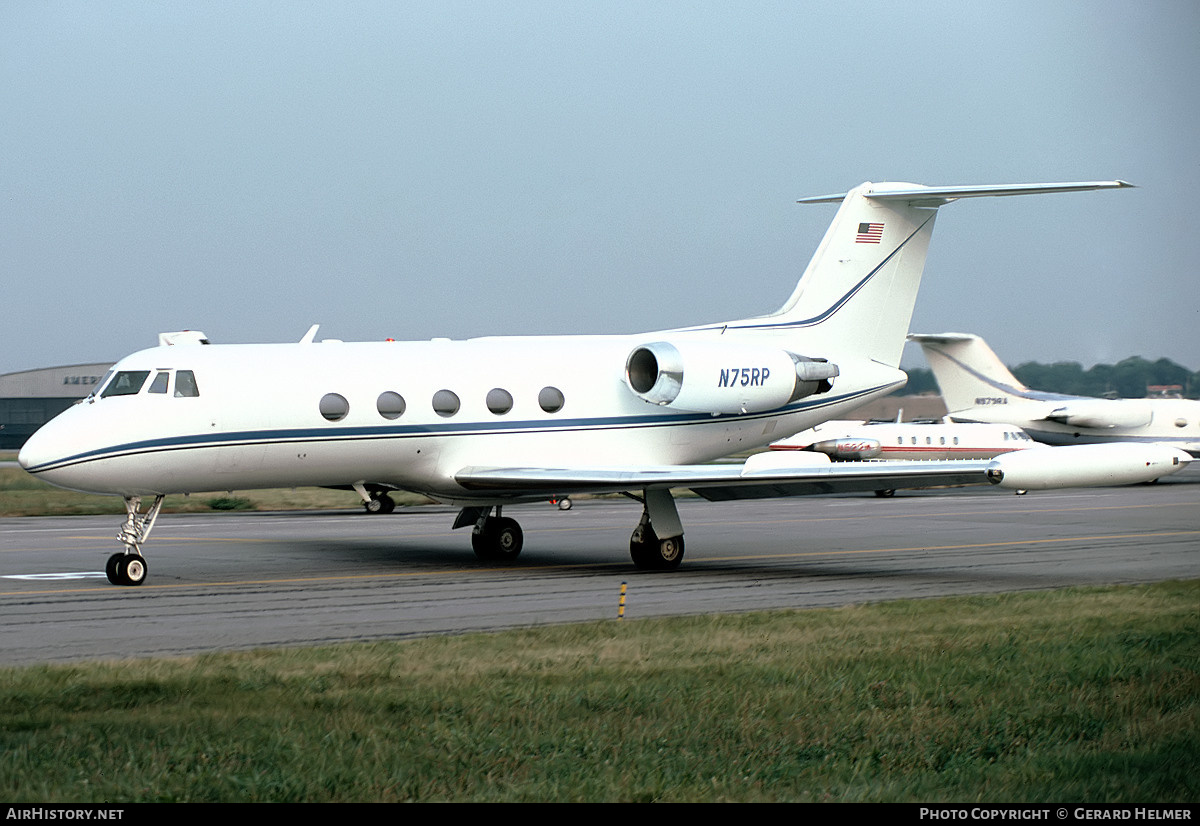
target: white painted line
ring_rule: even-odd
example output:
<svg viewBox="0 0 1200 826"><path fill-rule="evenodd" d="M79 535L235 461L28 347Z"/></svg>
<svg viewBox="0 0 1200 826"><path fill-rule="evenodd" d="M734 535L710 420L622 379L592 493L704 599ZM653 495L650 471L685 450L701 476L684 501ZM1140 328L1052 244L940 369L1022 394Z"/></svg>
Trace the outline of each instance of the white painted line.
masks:
<svg viewBox="0 0 1200 826"><path fill-rule="evenodd" d="M64 573L49 573L0 576L0 578L20 580L36 580L43 581L64 580L87 579L106 579L107 575L103 572L68 572Z"/></svg>

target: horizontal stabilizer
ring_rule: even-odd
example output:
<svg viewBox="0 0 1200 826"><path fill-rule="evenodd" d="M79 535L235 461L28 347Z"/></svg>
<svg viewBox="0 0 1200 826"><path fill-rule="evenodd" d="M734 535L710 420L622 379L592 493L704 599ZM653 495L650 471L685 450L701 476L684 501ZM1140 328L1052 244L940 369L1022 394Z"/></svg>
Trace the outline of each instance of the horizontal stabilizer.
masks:
<svg viewBox="0 0 1200 826"><path fill-rule="evenodd" d="M947 332L939 334L909 334L906 340L916 343L930 343L945 344L955 342L971 341L979 337L973 334Z"/></svg>
<svg viewBox="0 0 1200 826"><path fill-rule="evenodd" d="M1053 193L1134 187L1130 183L1120 180L1107 181L999 185L981 185L930 187L905 183L880 183L871 185L861 193L866 198L879 201L901 201L917 206L937 207L959 198L976 197L989 197ZM823 203L842 202L847 193L801 198L796 203Z"/></svg>

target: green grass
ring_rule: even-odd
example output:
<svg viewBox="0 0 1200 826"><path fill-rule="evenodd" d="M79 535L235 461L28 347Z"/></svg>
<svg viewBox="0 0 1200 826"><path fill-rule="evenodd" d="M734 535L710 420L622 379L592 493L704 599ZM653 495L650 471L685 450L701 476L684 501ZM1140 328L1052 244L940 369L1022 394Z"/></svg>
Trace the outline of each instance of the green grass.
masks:
<svg viewBox="0 0 1200 826"><path fill-rule="evenodd" d="M890 603L816 611L597 623L408 641L155 660L0 670L0 798L9 801L789 801L1186 802L1198 799L1200 754L1200 582Z"/></svg>

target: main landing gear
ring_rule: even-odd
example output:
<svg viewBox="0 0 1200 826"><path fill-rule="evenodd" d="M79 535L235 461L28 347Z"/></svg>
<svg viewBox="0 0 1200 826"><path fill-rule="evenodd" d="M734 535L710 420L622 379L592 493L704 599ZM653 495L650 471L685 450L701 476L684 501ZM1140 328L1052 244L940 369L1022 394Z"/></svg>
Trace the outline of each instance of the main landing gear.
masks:
<svg viewBox="0 0 1200 826"><path fill-rule="evenodd" d="M497 506L497 516L485 518L476 524L472 532L472 548L479 559L486 561L510 562L518 558L523 546L523 532L516 520L500 516L500 508Z"/></svg>
<svg viewBox="0 0 1200 826"><path fill-rule="evenodd" d="M377 489L367 490L364 484L360 482L352 486L362 499L365 512L369 514L390 514L395 510L396 504L394 499L384 490Z"/></svg>
<svg viewBox="0 0 1200 826"><path fill-rule="evenodd" d="M144 583L148 570L148 565L140 550L141 545L147 540L160 511L165 496L158 495L151 506L144 514L140 513L141 497L125 497L126 520L116 538L126 546L125 552L112 555L106 563L106 576L113 585L135 586Z"/></svg>
<svg viewBox="0 0 1200 826"><path fill-rule="evenodd" d="M394 512L396 505L395 500L385 492L372 492L368 500L364 502L364 509L367 513L376 514L374 513L388 514Z"/></svg>
<svg viewBox="0 0 1200 826"><path fill-rule="evenodd" d="M646 489L641 498L643 509L641 518L630 539L630 554L635 566L643 570L676 570L680 565L684 555L683 530L674 501L669 491L664 489Z"/></svg>
<svg viewBox="0 0 1200 826"><path fill-rule="evenodd" d="M472 525L471 543L476 556L482 561L511 562L518 558L523 546L523 532L518 522L511 518L502 516L502 506L495 506L496 515L492 516L493 505L481 507L464 507L459 513L453 526L456 529Z"/></svg>
<svg viewBox="0 0 1200 826"><path fill-rule="evenodd" d="M628 495L643 504L642 516L630 539L630 554L635 566L643 570L673 570L679 567L684 555L683 529L670 490L644 490L641 497ZM472 547L479 560L493 562L511 562L517 559L523 546L523 532L515 519L502 516L502 506L463 507L453 524L454 529L472 526Z"/></svg>
<svg viewBox="0 0 1200 826"><path fill-rule="evenodd" d="M630 554L636 568L647 570L675 570L681 563L684 552L683 535L662 539L658 537L644 514L630 540Z"/></svg>

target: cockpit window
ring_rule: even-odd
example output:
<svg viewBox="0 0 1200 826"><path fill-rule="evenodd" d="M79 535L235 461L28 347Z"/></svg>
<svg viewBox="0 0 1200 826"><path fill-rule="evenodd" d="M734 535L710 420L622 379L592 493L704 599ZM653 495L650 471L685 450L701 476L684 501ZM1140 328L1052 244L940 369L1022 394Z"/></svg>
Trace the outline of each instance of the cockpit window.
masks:
<svg viewBox="0 0 1200 826"><path fill-rule="evenodd" d="M148 390L149 393L158 394L164 394L167 392L170 373L164 371L157 373Z"/></svg>
<svg viewBox="0 0 1200 826"><path fill-rule="evenodd" d="M151 371L122 371L118 372L100 394L101 398L116 396L135 395L140 391Z"/></svg>
<svg viewBox="0 0 1200 826"><path fill-rule="evenodd" d="M190 370L177 370L176 377L174 397L199 397L198 387L194 376L194 372Z"/></svg>
<svg viewBox="0 0 1200 826"><path fill-rule="evenodd" d="M100 392L106 385L113 374L113 371L109 370L105 374L97 384L91 393L86 398L93 401L98 397Z"/></svg>

